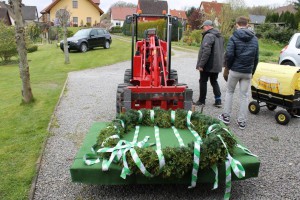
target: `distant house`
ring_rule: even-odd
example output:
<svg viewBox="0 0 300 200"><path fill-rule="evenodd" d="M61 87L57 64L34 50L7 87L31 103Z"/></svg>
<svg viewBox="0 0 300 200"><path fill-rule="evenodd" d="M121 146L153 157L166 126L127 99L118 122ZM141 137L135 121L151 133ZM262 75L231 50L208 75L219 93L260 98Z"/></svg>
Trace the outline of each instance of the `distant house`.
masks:
<svg viewBox="0 0 300 200"><path fill-rule="evenodd" d="M111 10L111 23L113 23L113 26L123 26L125 19L127 15L134 15L132 14L136 13L136 7L112 7Z"/></svg>
<svg viewBox="0 0 300 200"><path fill-rule="evenodd" d="M137 11L141 10L143 14L156 15L162 15L165 10L166 14L168 11L168 5L167 1L155 0L138 0ZM145 17L139 20L144 21L153 21L158 19L154 17L153 17Z"/></svg>
<svg viewBox="0 0 300 200"><path fill-rule="evenodd" d="M54 24L54 25L58 25L58 21L56 15L57 11L62 10L60 9L65 9L69 12L70 16L70 25L73 26L90 26L97 25L100 21L100 17L104 12L99 8L100 2L100 0L86 0L82 1L76 0L69 1L71 0L53 0L51 4L41 11L42 17L43 22L50 22Z"/></svg>
<svg viewBox="0 0 300 200"><path fill-rule="evenodd" d="M200 12L204 14L205 19L209 19L213 21L216 26L219 26L220 24L220 16L222 12L222 9L225 4L223 3L219 3L216 1L209 2L203 1L202 1L200 5Z"/></svg>
<svg viewBox="0 0 300 200"><path fill-rule="evenodd" d="M21 10L23 18L23 19L26 25L27 24L33 22L38 22L39 20L38 12L37 11L37 7L35 6L27 6L23 4L22 5ZM6 8L8 12L10 20L12 25L15 25L15 16L13 11L10 5L6 4L4 1L0 1L0 8Z"/></svg>
<svg viewBox="0 0 300 200"><path fill-rule="evenodd" d="M39 20L39 18L37 8L36 6L23 6L21 10L23 18L25 22L25 24L27 24L33 22L38 22Z"/></svg>
<svg viewBox="0 0 300 200"><path fill-rule="evenodd" d="M188 21L187 20L186 12L183 10L179 10L173 9L175 10L170 9L170 12L169 12L171 16L174 16L178 17L178 20L183 23L184 22Z"/></svg>
<svg viewBox="0 0 300 200"><path fill-rule="evenodd" d="M12 26L12 24L9 14L8 10L5 8L0 8L0 20L4 22L6 24L10 26L11 24Z"/></svg>
<svg viewBox="0 0 300 200"><path fill-rule="evenodd" d="M249 15L249 24L252 30L254 30L256 26L261 24L265 23L266 16L260 15Z"/></svg>
<svg viewBox="0 0 300 200"><path fill-rule="evenodd" d="M289 11L287 12L294 13L294 15L297 11L294 6L293 4L289 4L289 5L276 8L275 11L276 12L280 15L281 13L285 12Z"/></svg>

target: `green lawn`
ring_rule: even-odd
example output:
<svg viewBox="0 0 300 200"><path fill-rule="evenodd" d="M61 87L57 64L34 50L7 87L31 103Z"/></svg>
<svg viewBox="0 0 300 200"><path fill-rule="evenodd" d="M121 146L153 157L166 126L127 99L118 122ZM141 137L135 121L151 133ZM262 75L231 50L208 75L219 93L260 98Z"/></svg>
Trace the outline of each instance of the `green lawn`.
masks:
<svg viewBox="0 0 300 200"><path fill-rule="evenodd" d="M57 102L68 72L78 70L103 66L130 59L131 47L132 43L114 39L110 49L106 50L102 48L97 49L83 53L72 52L70 55L71 64L65 65L63 53L55 44L40 46L38 51L28 55L30 70L32 89L35 100L35 102L29 105L21 105L21 80L19 77L19 70L17 65L12 65L0 66L0 147L0 156L1 160L0 165L0 199L27 199L32 178L35 174L35 168L37 159L40 155L43 143L48 136L47 127ZM267 42L260 41L260 59L264 61L276 62L281 47ZM172 47L179 46L191 49L198 51L199 47L189 47L175 42Z"/></svg>
<svg viewBox="0 0 300 200"><path fill-rule="evenodd" d="M0 144L0 156L1 160L0 165L0 199L28 199L28 193L35 170L36 162L41 152L42 145L48 135L47 127L57 102L68 72L78 70L103 66L130 59L130 43L114 39L110 49L99 48L85 53L79 53L75 52L70 54L70 58L71 64L64 65L64 55L60 49L54 45L56 44L40 46L38 51L28 55L30 70L31 84L35 102L29 105L21 105L21 80L19 77L19 70L17 65L12 65L0 66Z"/></svg>
<svg viewBox="0 0 300 200"><path fill-rule="evenodd" d="M274 42L266 40L259 40L259 60L260 62L277 63L278 61L280 50L285 46L283 45L274 43ZM193 46L188 46L187 44L180 42L173 42L172 44L174 48L178 47L178 49L180 48L184 48L192 50L199 51L199 47Z"/></svg>

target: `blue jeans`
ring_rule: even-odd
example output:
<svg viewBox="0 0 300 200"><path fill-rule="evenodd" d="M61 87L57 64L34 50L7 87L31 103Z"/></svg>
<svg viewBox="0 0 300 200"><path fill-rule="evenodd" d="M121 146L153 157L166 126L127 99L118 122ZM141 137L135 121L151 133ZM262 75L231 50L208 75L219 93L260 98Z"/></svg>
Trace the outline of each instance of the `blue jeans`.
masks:
<svg viewBox="0 0 300 200"><path fill-rule="evenodd" d="M242 73L237 72L230 70L228 78L226 96L225 95L224 113L227 114L231 117L232 106L233 100L233 96L237 83L239 83L239 87L240 105L238 115L238 121L243 122L245 122L247 119L248 106L249 90L252 74Z"/></svg>
<svg viewBox="0 0 300 200"><path fill-rule="evenodd" d="M204 72L200 72L200 77L199 81L200 89L200 96L199 100L200 102L205 104L205 101L207 93L207 83L209 78L212 86L214 95L215 95L215 99L217 102L217 100L221 101L221 94L219 85L217 80L218 78L218 74L220 73Z"/></svg>

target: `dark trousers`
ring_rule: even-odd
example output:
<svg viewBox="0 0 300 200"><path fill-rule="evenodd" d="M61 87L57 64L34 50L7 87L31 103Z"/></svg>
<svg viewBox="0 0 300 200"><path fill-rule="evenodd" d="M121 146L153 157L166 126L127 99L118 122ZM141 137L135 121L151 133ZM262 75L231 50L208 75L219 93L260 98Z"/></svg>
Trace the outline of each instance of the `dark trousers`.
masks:
<svg viewBox="0 0 300 200"><path fill-rule="evenodd" d="M200 102L205 104L205 101L207 93L207 84L209 78L210 80L210 82L213 88L213 91L215 98L216 101L221 100L221 93L219 85L217 81L219 73L205 72L200 72L200 77L199 81L200 89L200 96L199 100Z"/></svg>

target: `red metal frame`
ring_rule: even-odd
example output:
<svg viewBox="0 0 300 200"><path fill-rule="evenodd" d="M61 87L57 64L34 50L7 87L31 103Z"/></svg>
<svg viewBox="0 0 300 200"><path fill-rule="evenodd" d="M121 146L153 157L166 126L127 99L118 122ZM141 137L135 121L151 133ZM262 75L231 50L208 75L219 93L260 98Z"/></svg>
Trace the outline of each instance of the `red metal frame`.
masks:
<svg viewBox="0 0 300 200"><path fill-rule="evenodd" d="M154 107L159 107L166 110L171 109L176 110L174 109L184 108L184 93L186 89L186 86L172 86L173 81L168 81L169 73L167 66L167 57L168 53L167 48L167 42L159 39L157 37L154 30L147 32L147 37L141 41L137 41L136 46L136 52L133 59L133 74L131 82L134 86L130 86L127 88L131 90L131 109L143 109L141 108L151 109Z"/></svg>

